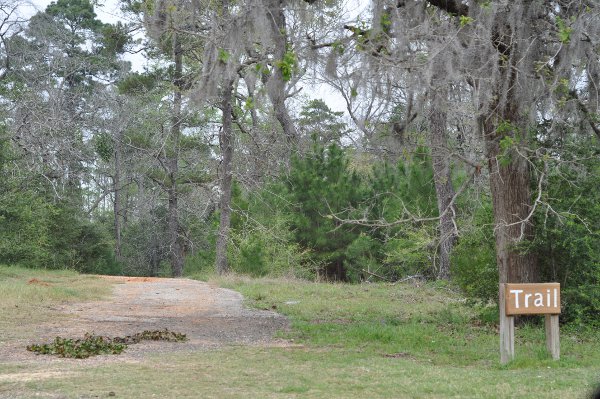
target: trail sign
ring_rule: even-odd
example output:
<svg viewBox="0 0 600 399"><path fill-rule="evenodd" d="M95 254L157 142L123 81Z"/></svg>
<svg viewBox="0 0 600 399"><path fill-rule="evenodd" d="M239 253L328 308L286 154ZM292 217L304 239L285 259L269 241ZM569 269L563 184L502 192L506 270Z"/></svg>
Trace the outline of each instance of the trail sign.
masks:
<svg viewBox="0 0 600 399"><path fill-rule="evenodd" d="M560 283L530 284L501 284L499 285L500 335L500 353L501 363L505 364L514 358L514 315L545 314L546 346L553 359L558 360L560 356L559 325L560 303Z"/></svg>
<svg viewBox="0 0 600 399"><path fill-rule="evenodd" d="M505 303L507 316L515 315L534 314L561 314L560 301L560 283L547 283L545 284L505 284Z"/></svg>

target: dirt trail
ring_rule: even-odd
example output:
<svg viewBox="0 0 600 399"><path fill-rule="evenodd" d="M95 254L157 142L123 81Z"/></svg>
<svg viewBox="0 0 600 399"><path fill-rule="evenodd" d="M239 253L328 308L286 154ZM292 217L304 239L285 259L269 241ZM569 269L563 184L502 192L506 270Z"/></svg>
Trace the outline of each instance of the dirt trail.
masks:
<svg viewBox="0 0 600 399"><path fill-rule="evenodd" d="M140 278L122 277L105 277L115 282L112 296L105 301L79 303L64 305L56 309L61 313L73 315L67 319L40 325L38 333L39 342L49 342L56 336L79 338L87 332L110 336L125 336L148 330L162 330L166 328L186 334L189 340L185 342L144 342L130 346L123 355L116 356L101 356L84 360L85 362L110 361L137 361L148 354L169 352L194 351L229 345L282 345L272 339L275 332L287 328L288 322L285 317L274 312L255 310L244 308L242 295L234 291L215 287L203 282L186 279ZM52 362L65 360L50 356L38 356L24 350L20 343L0 349L0 360L39 361L45 358Z"/></svg>

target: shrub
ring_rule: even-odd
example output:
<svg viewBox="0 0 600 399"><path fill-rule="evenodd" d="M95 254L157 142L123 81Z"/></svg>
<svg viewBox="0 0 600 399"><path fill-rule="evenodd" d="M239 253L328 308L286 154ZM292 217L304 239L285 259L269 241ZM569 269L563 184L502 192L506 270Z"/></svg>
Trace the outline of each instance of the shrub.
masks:
<svg viewBox="0 0 600 399"><path fill-rule="evenodd" d="M495 241L493 233L493 220L491 203L488 199L480 208L476 210L471 220L463 222L464 226L462 233L452 253L451 264L451 274L454 281L470 300L483 302L498 301L498 285L499 277L496 263L495 250Z"/></svg>
<svg viewBox="0 0 600 399"><path fill-rule="evenodd" d="M562 288L561 299L564 304L561 319L570 323L600 326L600 260L600 189L600 159L597 154L587 154L585 149L579 149L585 153L578 155L588 160L573 163L576 167L567 167L568 163L553 170L548 179L547 194L552 203L553 212L542 210L536 215L536 237L533 247L537 252L543 276L546 280L560 282Z"/></svg>

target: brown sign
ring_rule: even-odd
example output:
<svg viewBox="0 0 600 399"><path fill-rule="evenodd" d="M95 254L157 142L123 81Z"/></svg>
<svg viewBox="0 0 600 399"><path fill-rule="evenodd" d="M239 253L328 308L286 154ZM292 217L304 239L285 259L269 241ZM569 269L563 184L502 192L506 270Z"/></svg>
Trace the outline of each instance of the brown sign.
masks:
<svg viewBox="0 0 600 399"><path fill-rule="evenodd" d="M507 316L529 314L560 314L560 283L541 283L539 284L505 284L505 307Z"/></svg>

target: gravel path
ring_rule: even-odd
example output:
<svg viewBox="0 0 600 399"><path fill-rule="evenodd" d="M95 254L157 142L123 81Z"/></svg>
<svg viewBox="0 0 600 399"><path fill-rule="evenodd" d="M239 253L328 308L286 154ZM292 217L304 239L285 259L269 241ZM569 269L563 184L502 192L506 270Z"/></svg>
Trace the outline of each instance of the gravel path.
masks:
<svg viewBox="0 0 600 399"><path fill-rule="evenodd" d="M274 346L287 345L284 341L273 340L275 332L288 328L288 319L274 312L248 309L244 307L242 295L234 291L215 287L200 281L184 279L105 277L115 282L113 294L109 299L98 302L74 303L57 308L62 313L74 315L65 320L39 325L39 343L52 341L56 336L80 338L87 332L109 336L125 336L148 330L170 330L186 334L189 340L185 342L144 341L128 347L124 354L100 356L82 360L84 363L112 361L137 361L150 354L158 353L205 350L230 345L253 345ZM26 351L19 345L12 348L6 347L0 351L0 359L6 357L23 362L30 360L53 362L74 361L50 356L39 356Z"/></svg>

